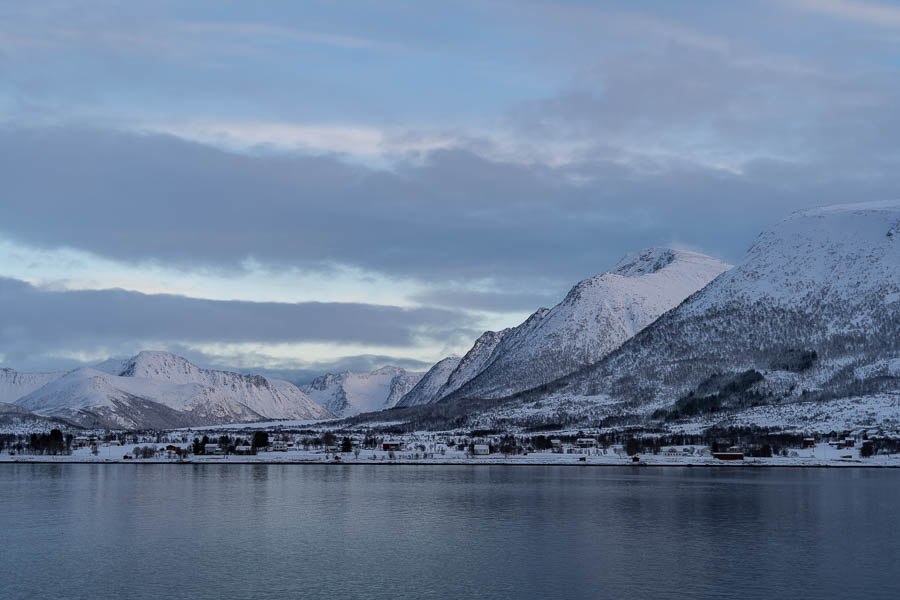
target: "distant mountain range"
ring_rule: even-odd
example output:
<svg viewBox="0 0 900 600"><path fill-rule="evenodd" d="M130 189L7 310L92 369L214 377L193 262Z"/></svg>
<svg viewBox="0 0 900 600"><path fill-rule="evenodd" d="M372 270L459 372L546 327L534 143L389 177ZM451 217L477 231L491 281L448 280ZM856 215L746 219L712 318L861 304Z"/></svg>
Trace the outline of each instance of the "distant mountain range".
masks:
<svg viewBox="0 0 900 600"><path fill-rule="evenodd" d="M689 429L720 424L781 425L816 422L825 427L846 415L845 423L900 425L900 205L900 201L832 206L797 212L760 235L736 268L703 254L656 247L628 256L611 270L578 283L556 307L539 309L517 327L481 335L465 355L444 358L423 374L387 366L368 373L345 372L324 375L301 387L283 380L199 368L184 359L164 352L143 352L127 360L114 360L64 373L24 373L0 368L0 412L5 419L26 420L37 415L94 427L160 428L280 419L320 419L342 417L368 420L408 418L430 428L476 426L533 428L643 426Z"/></svg>
<svg viewBox="0 0 900 600"><path fill-rule="evenodd" d="M180 427L280 419L326 419L334 416L290 382L258 376L199 368L185 359L169 353L144 351L129 359L105 361L91 368L81 368L63 373L21 373L8 369L0 370L0 397L36 415L60 418L81 426L131 429Z"/></svg>
<svg viewBox="0 0 900 600"><path fill-rule="evenodd" d="M650 248L625 258L610 271L582 281L575 285L561 302L551 309L541 308L519 326L498 332L489 331L483 334L463 358L450 357L438 363L397 405L403 407L420 405L458 397L499 398L547 383L599 360L728 269L731 265L701 254L664 248Z"/></svg>

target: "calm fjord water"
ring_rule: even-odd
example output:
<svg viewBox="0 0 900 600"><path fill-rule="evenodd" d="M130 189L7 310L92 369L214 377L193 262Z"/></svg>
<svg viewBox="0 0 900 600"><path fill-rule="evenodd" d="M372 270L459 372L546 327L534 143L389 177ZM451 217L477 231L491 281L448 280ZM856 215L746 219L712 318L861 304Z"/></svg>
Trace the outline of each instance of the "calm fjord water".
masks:
<svg viewBox="0 0 900 600"><path fill-rule="evenodd" d="M142 599L347 598L719 598L895 598L900 596L900 473L893 470L624 468L391 466L157 465L0 464L0 598L9 599L41 597Z"/></svg>

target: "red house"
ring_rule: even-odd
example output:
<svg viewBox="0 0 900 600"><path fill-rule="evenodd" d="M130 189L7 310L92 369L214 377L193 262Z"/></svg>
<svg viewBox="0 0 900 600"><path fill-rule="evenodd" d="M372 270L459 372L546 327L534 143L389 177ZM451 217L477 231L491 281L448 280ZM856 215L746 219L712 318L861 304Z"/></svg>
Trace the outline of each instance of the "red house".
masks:
<svg viewBox="0 0 900 600"><path fill-rule="evenodd" d="M728 451L720 452L713 452L712 455L715 458L719 460L744 460L744 455L743 451L739 448L735 447L731 447L726 450Z"/></svg>

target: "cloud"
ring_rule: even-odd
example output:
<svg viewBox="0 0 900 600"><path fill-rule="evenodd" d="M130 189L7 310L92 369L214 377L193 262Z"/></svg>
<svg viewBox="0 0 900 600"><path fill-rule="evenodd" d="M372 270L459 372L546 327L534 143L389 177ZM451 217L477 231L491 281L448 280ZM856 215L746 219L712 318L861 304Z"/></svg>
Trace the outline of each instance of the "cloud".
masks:
<svg viewBox="0 0 900 600"><path fill-rule="evenodd" d="M889 27L893 28L900 27L900 8L882 3L867 2L856 0L786 0L788 5L792 5L810 12L844 18L882 27Z"/></svg>
<svg viewBox="0 0 900 600"><path fill-rule="evenodd" d="M184 123L145 123L140 127L148 132L168 134L184 139L196 141L213 146L243 150L301 150L313 154L338 154L368 160L424 153L436 149L454 147L455 141L452 136L445 134L412 135L408 133L398 133L378 127L356 125L302 124L285 122L235 121L209 121L198 120Z"/></svg>
<svg viewBox="0 0 900 600"><path fill-rule="evenodd" d="M514 293L474 291L463 289L431 289L410 295L410 300L426 305L438 306L494 312L531 312L542 306L552 306L561 300L560 296L552 293L538 293L530 292Z"/></svg>
<svg viewBox="0 0 900 600"><path fill-rule="evenodd" d="M98 352L132 353L145 347L192 348L221 345L259 344L265 346L314 342L362 346L407 348L423 343L474 336L468 316L458 311L438 308L409 308L352 303L296 303L217 301L158 294L151 295L120 290L56 291L39 288L18 280L0 278L0 344L7 364L16 366L44 355L68 351L75 357L96 357Z"/></svg>
<svg viewBox="0 0 900 600"><path fill-rule="evenodd" d="M423 164L401 164L389 171L346 164L335 158L294 155L247 156L161 135L140 135L63 127L0 130L0 176L5 184L0 234L20 244L40 248L74 248L137 267L153 262L185 270L215 268L225 277L255 262L269 269L290 268L315 269L325 273L339 264L400 279L414 279L437 289L479 289L474 283L488 283L502 295L549 284L553 293L562 293L575 281L608 269L625 252L678 239L733 262L739 259L757 233L790 210L827 202L892 194L898 181L891 152L884 152L877 160L865 159L855 141L885 146L873 136L876 123L883 134L900 130L900 121L873 111L872 122L854 133L835 127L830 155L812 162L759 159L743 162L739 172L709 167L683 159L650 158L622 165L602 151L582 155L579 162L556 167L498 162L461 150L431 152Z"/></svg>
<svg viewBox="0 0 900 600"><path fill-rule="evenodd" d="M588 187L569 186L567 179L574 171L555 171L542 167L492 162L463 151L432 152L426 164L381 171L348 165L328 157L277 156L257 157L229 153L170 137L58 128L37 130L7 130L0 132L0 177L4 182L4 218L0 220L0 233L22 244L45 248L72 247L131 264L153 261L188 269L211 266L233 271L250 259L266 265L326 269L338 263L389 275L436 281L487 279L507 281L551 274L564 282L603 270L623 253L621 249L648 246L667 236L678 221L653 226L641 215L659 205L684 203L666 190L665 198L656 197L660 179L634 183L629 170L603 163L583 168L597 183Z"/></svg>

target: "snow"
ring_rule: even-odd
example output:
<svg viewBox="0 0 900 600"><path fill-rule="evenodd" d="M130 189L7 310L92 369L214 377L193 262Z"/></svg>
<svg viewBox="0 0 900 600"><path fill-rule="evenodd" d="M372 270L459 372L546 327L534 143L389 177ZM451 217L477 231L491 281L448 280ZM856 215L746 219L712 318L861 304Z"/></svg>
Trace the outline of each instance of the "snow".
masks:
<svg viewBox="0 0 900 600"><path fill-rule="evenodd" d="M423 377L423 373L411 373L399 367L386 366L367 373L347 371L335 374L324 374L301 388L309 397L335 415L342 417L353 416L363 412L370 412L390 408L402 398L398 391L403 388L410 389Z"/></svg>
<svg viewBox="0 0 900 600"><path fill-rule="evenodd" d="M164 352L143 352L126 361L112 360L99 364L100 369L88 368L76 369L17 399L16 403L38 414L91 422L99 419L111 426L138 428L156 426L159 419L169 423L173 418L195 423L290 418L322 419L332 416L290 382L262 377L201 368L180 357ZM161 407L172 410L161 415Z"/></svg>
<svg viewBox="0 0 900 600"><path fill-rule="evenodd" d="M880 395L839 399L823 402L795 402L787 404L754 407L733 414L697 421L686 427L674 427L675 431L699 431L708 426L728 427L732 426L741 427L752 426L776 428L806 433L829 433L835 431L846 431L871 427L881 427L891 430L900 430L900 394L878 394Z"/></svg>
<svg viewBox="0 0 900 600"><path fill-rule="evenodd" d="M453 397L495 398L505 396L549 382L599 360L731 267L727 263L701 254L664 248L651 248L624 258L614 270L582 281L573 287L564 300L549 310L540 309L521 325L503 334L480 371L459 387Z"/></svg>
<svg viewBox="0 0 900 600"><path fill-rule="evenodd" d="M688 307L692 313L703 312L713 306L726 304L739 299L746 303L762 300L782 305L794 305L801 301L815 300L826 296L830 299L851 301L877 293L883 298L896 293L900 282L900 239L890 234L900 223L900 201L827 206L794 213L760 236L737 266L701 293Z"/></svg>
<svg viewBox="0 0 900 600"><path fill-rule="evenodd" d="M434 365L418 382L396 405L401 407L414 406L431 402L433 398L440 397L439 392L448 384L448 379L460 363L461 357L451 356L443 359Z"/></svg>
<svg viewBox="0 0 900 600"><path fill-rule="evenodd" d="M398 406L412 406L437 402L442 399L463 397L496 398L510 395L554 380L602 358L662 315L730 268L725 262L698 253L662 248L650 248L626 256L610 271L582 281L573 287L564 300L551 309L540 308L519 326L498 332L488 331L481 335L463 358L449 357L436 364L416 388L400 402Z"/></svg>
<svg viewBox="0 0 900 600"><path fill-rule="evenodd" d="M22 372L7 368L2 368L0 371L0 402L5 403L13 403L21 397L28 394L37 389L64 375L66 372L48 372L44 373Z"/></svg>
<svg viewBox="0 0 900 600"><path fill-rule="evenodd" d="M720 393L715 386L703 388L704 382L754 369L764 378L711 418L696 419L691 426L706 427L717 422L771 426L807 423L829 428L856 421L889 422L897 417L891 395L900 392L900 304L900 201L831 206L794 213L760 235L742 261L624 343L621 348L581 370L554 383L553 388L534 397L547 419L558 411L588 420L627 415L645 424L655 408L671 409L677 400L693 393L699 396ZM816 353L804 366L784 365L791 353ZM643 272L631 257L622 262L623 273ZM515 420L515 408L507 408L495 418ZM647 256L647 263L665 264L665 256ZM736 416L729 411L754 404L759 405ZM491 415L479 415L482 423ZM669 266L651 274L664 273Z"/></svg>

